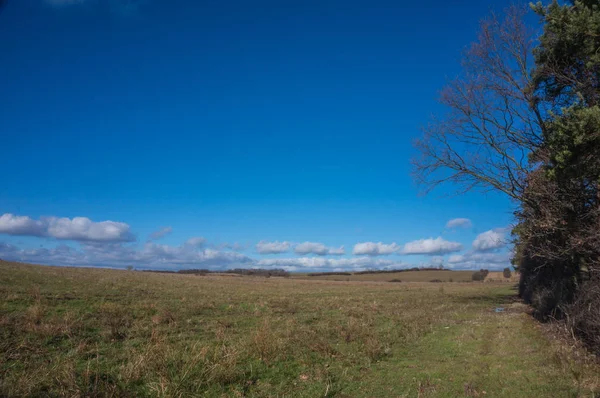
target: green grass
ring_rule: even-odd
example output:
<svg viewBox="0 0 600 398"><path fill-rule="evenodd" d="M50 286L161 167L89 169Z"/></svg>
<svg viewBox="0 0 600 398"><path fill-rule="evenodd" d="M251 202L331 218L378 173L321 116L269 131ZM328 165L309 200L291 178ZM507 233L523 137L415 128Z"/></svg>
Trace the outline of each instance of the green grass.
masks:
<svg viewBox="0 0 600 398"><path fill-rule="evenodd" d="M558 343L549 341L539 326L527 315L525 306L517 302L509 284L346 282L268 278L160 274L94 269L76 269L0 263L0 396L234 396L341 397L438 396L445 397L468 396L540 397L592 396L598 387L599 368L592 363L576 360L573 351ZM498 304L507 307L505 314L492 311Z"/></svg>

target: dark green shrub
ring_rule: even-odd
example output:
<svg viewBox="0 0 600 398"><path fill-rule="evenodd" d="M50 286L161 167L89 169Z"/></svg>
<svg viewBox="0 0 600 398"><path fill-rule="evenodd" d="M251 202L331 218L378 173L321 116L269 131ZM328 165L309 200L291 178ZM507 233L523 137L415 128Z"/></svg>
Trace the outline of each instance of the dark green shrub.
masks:
<svg viewBox="0 0 600 398"><path fill-rule="evenodd" d="M472 274L472 280L475 281L482 281L485 279L486 275L486 274L480 271L477 271Z"/></svg>

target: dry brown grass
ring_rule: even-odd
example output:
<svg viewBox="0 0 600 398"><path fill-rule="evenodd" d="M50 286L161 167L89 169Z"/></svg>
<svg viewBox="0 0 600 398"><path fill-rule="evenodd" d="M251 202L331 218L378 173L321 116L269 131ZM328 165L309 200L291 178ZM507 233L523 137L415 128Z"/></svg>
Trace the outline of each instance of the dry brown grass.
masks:
<svg viewBox="0 0 600 398"><path fill-rule="evenodd" d="M494 282L507 283L511 283L515 284L519 282L520 277L518 273L513 271L510 278L505 278L503 274L503 272L498 272L492 271L490 272L489 272L484 281L485 282Z"/></svg>
<svg viewBox="0 0 600 398"><path fill-rule="evenodd" d="M566 371L565 360L548 364L557 351L541 337L523 312L498 315L490 310L513 297L508 284L444 283L392 283L372 281L335 282L326 280L183 275L31 266L0 263L0 396L278 396L461 396L468 382L473 391L506 391L506 396L552 396L569 394L576 385L584 396L599 385L594 368L581 368L576 360ZM490 362L503 367L496 376ZM524 358L521 352L532 347L536 348ZM491 377L472 370L488 369ZM511 384L502 383L509 371Z"/></svg>

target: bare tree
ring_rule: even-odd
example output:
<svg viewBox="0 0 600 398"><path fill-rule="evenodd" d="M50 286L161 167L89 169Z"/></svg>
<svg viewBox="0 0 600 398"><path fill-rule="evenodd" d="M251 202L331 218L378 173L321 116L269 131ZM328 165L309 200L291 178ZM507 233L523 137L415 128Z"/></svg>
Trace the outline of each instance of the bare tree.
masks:
<svg viewBox="0 0 600 398"><path fill-rule="evenodd" d="M525 8L513 7L507 10L504 18L500 19L494 15L481 23L481 29L478 39L466 52L463 62L463 75L449 83L442 92L440 100L449 110L442 119L435 120L425 128L423 137L414 143L421 155L413 160L413 171L416 179L428 191L445 182L458 184L460 193L475 188L500 191L517 200L521 200L527 174L536 166L529 156L541 146L543 133L543 111L536 96L531 75L533 64L532 50L534 42L532 33L523 22Z"/></svg>

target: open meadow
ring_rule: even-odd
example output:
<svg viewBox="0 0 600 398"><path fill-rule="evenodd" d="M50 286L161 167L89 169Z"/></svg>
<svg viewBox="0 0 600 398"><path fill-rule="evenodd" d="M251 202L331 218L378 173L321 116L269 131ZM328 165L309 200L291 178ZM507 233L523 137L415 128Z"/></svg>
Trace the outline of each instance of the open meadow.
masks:
<svg viewBox="0 0 600 398"><path fill-rule="evenodd" d="M0 262L0 396L146 396L169 397L203 396L372 397L484 397L558 397L593 396L600 391L599 367L577 350L550 336L545 327L532 319L526 306L517 301L511 283L354 282L213 275L206 276L150 273L101 269L47 267ZM505 312L493 311L501 305Z"/></svg>
<svg viewBox="0 0 600 398"><path fill-rule="evenodd" d="M423 269L425 270L405 270L396 272L390 271L353 272L339 273L331 272L311 274L312 273L303 273L291 274L292 278L299 279L318 280L345 281L349 282L356 281L391 282L471 282L474 271L462 270L455 271L447 270ZM510 283L515 284L519 282L519 274L513 271L510 278L503 277L503 272L488 272L484 282Z"/></svg>

